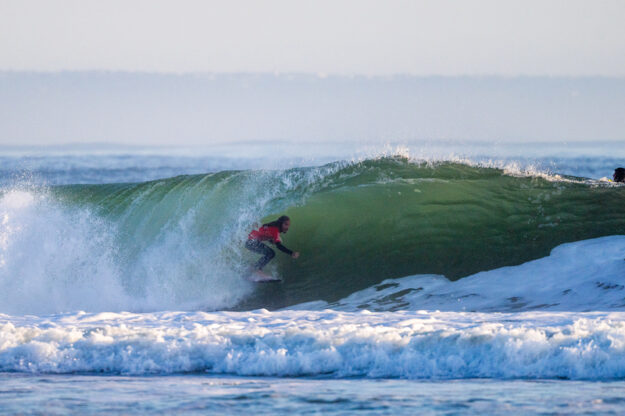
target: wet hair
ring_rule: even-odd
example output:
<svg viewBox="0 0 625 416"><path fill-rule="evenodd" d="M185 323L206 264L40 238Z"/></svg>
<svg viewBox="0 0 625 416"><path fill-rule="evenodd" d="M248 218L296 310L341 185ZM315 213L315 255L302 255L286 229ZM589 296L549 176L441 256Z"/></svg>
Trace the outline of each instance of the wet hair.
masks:
<svg viewBox="0 0 625 416"><path fill-rule="evenodd" d="M618 168L614 170L613 180L616 182L625 182L625 168L621 167Z"/></svg>
<svg viewBox="0 0 625 416"><path fill-rule="evenodd" d="M276 220L262 225L265 227L277 227L281 232L282 230L282 224L286 222L286 221L290 221L289 217L285 215L281 216Z"/></svg>

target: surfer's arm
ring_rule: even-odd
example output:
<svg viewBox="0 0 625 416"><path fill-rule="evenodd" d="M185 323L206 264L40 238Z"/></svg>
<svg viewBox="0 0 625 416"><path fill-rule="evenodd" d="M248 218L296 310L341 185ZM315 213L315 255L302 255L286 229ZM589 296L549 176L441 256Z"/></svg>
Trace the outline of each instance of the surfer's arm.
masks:
<svg viewBox="0 0 625 416"><path fill-rule="evenodd" d="M293 255L293 251L284 246L281 242L280 243L279 241L275 243L276 247L281 251L289 255Z"/></svg>

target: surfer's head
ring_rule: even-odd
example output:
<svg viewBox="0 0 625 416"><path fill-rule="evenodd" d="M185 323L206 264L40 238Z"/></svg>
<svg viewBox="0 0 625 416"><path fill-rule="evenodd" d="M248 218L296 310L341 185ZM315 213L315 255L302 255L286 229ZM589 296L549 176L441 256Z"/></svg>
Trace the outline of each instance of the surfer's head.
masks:
<svg viewBox="0 0 625 416"><path fill-rule="evenodd" d="M625 182L625 168L621 167L618 168L614 170L613 178L614 182Z"/></svg>
<svg viewBox="0 0 625 416"><path fill-rule="evenodd" d="M288 230L290 226L290 220L289 218L285 216L286 220L284 220L281 224L280 228L279 228L282 233L286 233Z"/></svg>
<svg viewBox="0 0 625 416"><path fill-rule="evenodd" d="M290 226L290 219L287 215L283 215L276 220L266 224L263 225L266 226L270 226L277 227L280 231L282 233L286 233L288 230Z"/></svg>

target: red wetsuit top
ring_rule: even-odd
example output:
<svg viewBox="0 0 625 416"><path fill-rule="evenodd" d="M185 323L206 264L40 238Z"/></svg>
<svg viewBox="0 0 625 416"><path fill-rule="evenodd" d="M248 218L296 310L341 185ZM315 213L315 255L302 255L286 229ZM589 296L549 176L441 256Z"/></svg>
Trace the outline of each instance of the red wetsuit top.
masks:
<svg viewBox="0 0 625 416"><path fill-rule="evenodd" d="M292 256L293 251L287 248L281 243L280 236L280 231L278 227L272 226L262 226L257 230L252 230L248 236L248 240L252 240L260 242L269 241L276 245L278 249Z"/></svg>
<svg viewBox="0 0 625 416"><path fill-rule="evenodd" d="M272 226L263 226L256 230L252 230L248 236L248 239L252 240L263 241L270 241L275 244L279 243L281 242L279 234L281 233L278 227Z"/></svg>

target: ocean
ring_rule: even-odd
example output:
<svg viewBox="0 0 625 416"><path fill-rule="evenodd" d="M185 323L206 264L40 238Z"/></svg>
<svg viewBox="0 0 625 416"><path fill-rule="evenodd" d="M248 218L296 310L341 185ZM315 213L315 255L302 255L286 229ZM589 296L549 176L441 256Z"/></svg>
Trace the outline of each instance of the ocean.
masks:
<svg viewBox="0 0 625 416"><path fill-rule="evenodd" d="M0 156L0 414L250 414L348 414L623 414L625 403L625 186L608 181L614 168L625 165L625 149L613 143L518 144L440 143L376 146L269 143L230 144L199 149L110 147L2 148ZM284 245L302 254L296 261L279 252L265 271L282 279L282 283L254 284L243 277L257 256L243 247L250 229L284 214L291 216L291 229L283 236Z"/></svg>

